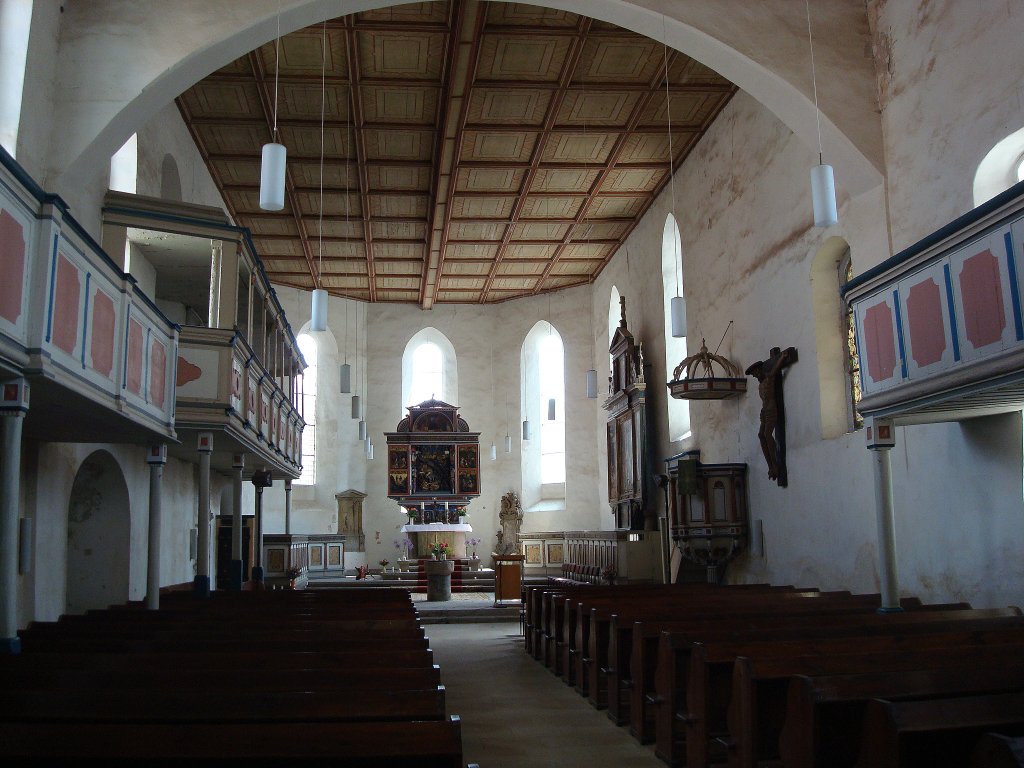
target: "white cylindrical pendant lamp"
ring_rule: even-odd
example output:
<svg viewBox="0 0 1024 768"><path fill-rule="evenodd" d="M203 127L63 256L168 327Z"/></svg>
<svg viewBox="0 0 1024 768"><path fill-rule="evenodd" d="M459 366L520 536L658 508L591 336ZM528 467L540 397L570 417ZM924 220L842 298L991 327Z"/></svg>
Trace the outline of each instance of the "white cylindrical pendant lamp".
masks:
<svg viewBox="0 0 1024 768"><path fill-rule="evenodd" d="M340 393L345 394L351 393L351 366L347 363L343 363L340 368Z"/></svg>
<svg viewBox="0 0 1024 768"><path fill-rule="evenodd" d="M524 420L522 423L522 440L526 441L530 440L530 435L531 431L530 424L528 420Z"/></svg>
<svg viewBox="0 0 1024 768"><path fill-rule="evenodd" d="M490 461L496 461L497 457L497 450L496 446L493 441L490 447Z"/></svg>
<svg viewBox="0 0 1024 768"><path fill-rule="evenodd" d="M361 406L361 400L359 395L353 395L351 405L351 418L356 419L362 419Z"/></svg>
<svg viewBox="0 0 1024 768"><path fill-rule="evenodd" d="M504 449L506 453L511 453L512 447L512 440L510 435L506 434L504 441Z"/></svg>
<svg viewBox="0 0 1024 768"><path fill-rule="evenodd" d="M287 149L282 144L274 143L268 143L263 146L262 151L261 180L260 186L259 207L264 210L273 211L281 211L284 206Z"/></svg>
<svg viewBox="0 0 1024 768"><path fill-rule="evenodd" d="M360 420L358 424L358 439L363 441L367 439L367 428L365 420Z"/></svg>
<svg viewBox="0 0 1024 768"><path fill-rule="evenodd" d="M548 400L547 419L550 421L554 421L556 418L556 401L553 397Z"/></svg>
<svg viewBox="0 0 1024 768"><path fill-rule="evenodd" d="M811 187L815 226L825 228L838 224L838 218L833 168L829 165L821 164L811 168Z"/></svg>
<svg viewBox="0 0 1024 768"><path fill-rule="evenodd" d="M310 331L325 331L327 328L328 295L326 290L319 288L312 291L311 317L310 326Z"/></svg>
<svg viewBox="0 0 1024 768"><path fill-rule="evenodd" d="M374 447L371 441L369 445L367 453L367 460L374 460Z"/></svg>
<svg viewBox="0 0 1024 768"><path fill-rule="evenodd" d="M671 315L672 336L675 338L682 338L687 335L686 318L686 309L685 298L680 296L676 296L671 299L670 305Z"/></svg>
<svg viewBox="0 0 1024 768"><path fill-rule="evenodd" d="M595 369L591 369L586 372L586 386L587 398L592 399L596 399L598 394L597 385L597 373Z"/></svg>

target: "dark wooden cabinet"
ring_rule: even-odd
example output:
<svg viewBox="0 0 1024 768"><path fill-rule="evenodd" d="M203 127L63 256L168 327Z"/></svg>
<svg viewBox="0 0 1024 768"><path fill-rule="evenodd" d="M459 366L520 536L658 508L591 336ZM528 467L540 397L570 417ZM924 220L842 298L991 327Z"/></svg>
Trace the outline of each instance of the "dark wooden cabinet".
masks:
<svg viewBox="0 0 1024 768"><path fill-rule="evenodd" d="M628 329L625 314L625 297L620 297L621 319L609 349L612 359L612 370L609 395L603 406L607 412L608 496L616 528L636 530L655 529L656 521L647 517L651 512L648 505L650 477L648 464L646 406L646 382L642 349Z"/></svg>

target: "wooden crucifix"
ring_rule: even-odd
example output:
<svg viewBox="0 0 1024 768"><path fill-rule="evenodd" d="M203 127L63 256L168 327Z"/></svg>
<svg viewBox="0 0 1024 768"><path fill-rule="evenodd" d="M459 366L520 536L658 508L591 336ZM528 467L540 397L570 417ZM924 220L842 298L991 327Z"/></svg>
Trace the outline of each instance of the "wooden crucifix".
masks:
<svg viewBox="0 0 1024 768"><path fill-rule="evenodd" d="M758 389L762 402L758 436L768 467L769 479L777 480L778 486L785 487L789 484L786 463L785 412L783 387L784 369L798 361L797 349L792 347L782 350L776 347L771 349L768 358L753 364L746 369L745 373L759 379Z"/></svg>

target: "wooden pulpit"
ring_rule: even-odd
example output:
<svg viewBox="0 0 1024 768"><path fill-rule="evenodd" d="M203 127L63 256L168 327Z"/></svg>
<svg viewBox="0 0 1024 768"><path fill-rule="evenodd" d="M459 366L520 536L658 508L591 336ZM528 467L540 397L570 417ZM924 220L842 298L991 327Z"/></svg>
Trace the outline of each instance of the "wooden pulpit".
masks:
<svg viewBox="0 0 1024 768"><path fill-rule="evenodd" d="M525 555L517 554L492 554L495 573L495 606L500 602L509 600L522 601L522 578Z"/></svg>

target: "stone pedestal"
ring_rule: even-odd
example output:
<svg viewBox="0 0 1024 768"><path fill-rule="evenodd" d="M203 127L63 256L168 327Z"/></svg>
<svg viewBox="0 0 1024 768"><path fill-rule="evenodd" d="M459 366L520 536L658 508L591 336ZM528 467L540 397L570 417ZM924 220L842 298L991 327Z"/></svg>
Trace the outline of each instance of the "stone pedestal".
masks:
<svg viewBox="0 0 1024 768"><path fill-rule="evenodd" d="M427 601L447 601L451 599L451 577L456 563L452 560L426 560L423 565L427 578Z"/></svg>

